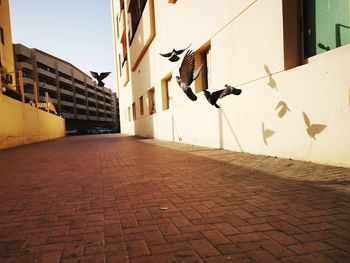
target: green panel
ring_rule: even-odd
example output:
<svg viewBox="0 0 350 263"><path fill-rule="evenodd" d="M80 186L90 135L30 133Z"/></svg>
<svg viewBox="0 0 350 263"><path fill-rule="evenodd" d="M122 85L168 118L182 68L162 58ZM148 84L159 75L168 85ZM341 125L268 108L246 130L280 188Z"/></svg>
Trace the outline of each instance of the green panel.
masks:
<svg viewBox="0 0 350 263"><path fill-rule="evenodd" d="M304 19L305 25L304 29L305 35L305 56L308 57L319 54L334 48L350 43L349 11L349 0L304 0Z"/></svg>

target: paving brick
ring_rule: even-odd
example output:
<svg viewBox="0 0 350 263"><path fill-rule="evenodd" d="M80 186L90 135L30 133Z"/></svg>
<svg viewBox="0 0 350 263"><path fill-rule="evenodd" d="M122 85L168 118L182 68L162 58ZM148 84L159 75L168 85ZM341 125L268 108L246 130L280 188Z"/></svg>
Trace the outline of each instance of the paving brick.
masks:
<svg viewBox="0 0 350 263"><path fill-rule="evenodd" d="M203 240L193 240L192 239L191 244L194 249L201 257L205 258L213 256L216 256L220 254L207 240L201 239Z"/></svg>
<svg viewBox="0 0 350 263"><path fill-rule="evenodd" d="M138 240L134 241L127 241L126 244L126 250L128 251L128 255L130 258L135 257L145 256L150 254L150 252L144 240Z"/></svg>
<svg viewBox="0 0 350 263"><path fill-rule="evenodd" d="M332 247L326 243L318 241L316 242L310 242L297 245L294 245L288 246L289 249L298 254L305 254L323 251L332 249Z"/></svg>
<svg viewBox="0 0 350 263"><path fill-rule="evenodd" d="M269 232L265 232L265 234L275 241L276 241L282 245L283 245L285 246L294 244L298 241L292 237L280 231L267 231Z"/></svg>

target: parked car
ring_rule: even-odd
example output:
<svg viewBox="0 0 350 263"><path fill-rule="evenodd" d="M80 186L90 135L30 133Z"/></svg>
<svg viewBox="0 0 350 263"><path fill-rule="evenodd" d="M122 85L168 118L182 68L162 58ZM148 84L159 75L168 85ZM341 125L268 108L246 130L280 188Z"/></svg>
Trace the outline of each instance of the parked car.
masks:
<svg viewBox="0 0 350 263"><path fill-rule="evenodd" d="M78 134L78 130L76 129L70 129L66 131L66 135L74 135Z"/></svg>
<svg viewBox="0 0 350 263"><path fill-rule="evenodd" d="M92 128L89 130L88 131L89 134L102 134L111 133L111 130L107 128L99 127L96 127Z"/></svg>

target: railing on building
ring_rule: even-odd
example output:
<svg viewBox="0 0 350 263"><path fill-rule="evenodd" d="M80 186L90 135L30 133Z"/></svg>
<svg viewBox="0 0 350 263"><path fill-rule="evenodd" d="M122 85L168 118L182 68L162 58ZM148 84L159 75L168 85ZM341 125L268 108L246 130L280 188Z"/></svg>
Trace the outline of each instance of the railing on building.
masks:
<svg viewBox="0 0 350 263"><path fill-rule="evenodd" d="M52 100L51 99L48 92L45 92L45 98L40 100L38 94L39 94L38 90L38 86L36 81L34 81L33 88L34 102L31 97L26 96L24 89L23 74L22 70L17 70L13 72L7 72L2 68L0 75L0 96L4 95L20 101L24 104L38 108L57 115L57 111ZM13 73L18 81L18 85L16 84L17 82L12 80Z"/></svg>

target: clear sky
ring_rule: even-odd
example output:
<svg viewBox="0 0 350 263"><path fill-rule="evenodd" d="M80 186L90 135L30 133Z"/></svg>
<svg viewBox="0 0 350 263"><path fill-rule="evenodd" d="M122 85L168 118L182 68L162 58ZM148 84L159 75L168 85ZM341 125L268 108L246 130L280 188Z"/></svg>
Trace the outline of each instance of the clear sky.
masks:
<svg viewBox="0 0 350 263"><path fill-rule="evenodd" d="M31 48L36 48L66 61L72 64L90 76L89 71L104 72L109 71L113 73L104 80L105 86L115 91L115 72L113 48L112 26L110 0L10 0L10 5L12 32L13 43L20 43Z"/></svg>

